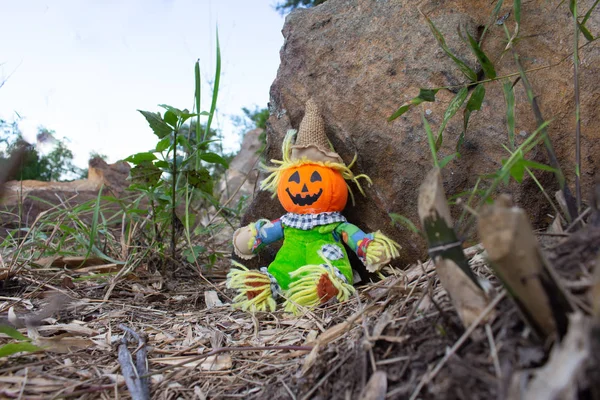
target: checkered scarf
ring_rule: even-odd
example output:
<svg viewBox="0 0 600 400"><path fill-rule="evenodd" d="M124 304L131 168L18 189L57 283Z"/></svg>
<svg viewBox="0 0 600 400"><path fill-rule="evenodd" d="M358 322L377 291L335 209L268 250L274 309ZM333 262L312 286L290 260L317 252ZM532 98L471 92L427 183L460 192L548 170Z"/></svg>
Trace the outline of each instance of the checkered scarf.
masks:
<svg viewBox="0 0 600 400"><path fill-rule="evenodd" d="M347 222L346 218L338 212L323 212L325 213L311 214L304 214L288 213L281 217L281 221L283 225L294 228L304 230L309 230L317 226L325 225L337 222Z"/></svg>

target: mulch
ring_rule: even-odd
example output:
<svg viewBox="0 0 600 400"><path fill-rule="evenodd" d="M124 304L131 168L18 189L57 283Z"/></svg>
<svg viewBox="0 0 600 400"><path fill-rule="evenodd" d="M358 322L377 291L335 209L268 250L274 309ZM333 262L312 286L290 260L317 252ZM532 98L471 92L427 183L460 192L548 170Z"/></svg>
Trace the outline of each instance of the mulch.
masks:
<svg viewBox="0 0 600 400"><path fill-rule="evenodd" d="M482 246L473 246L466 251L475 274L490 281L496 290L492 298L496 318L465 331L437 277L432 262L419 262L404 269L385 268L383 280L359 284L355 296L343 304L329 304L296 317L282 312L252 314L232 309L229 305L232 294L223 285L229 262L224 259L201 277L190 265L173 268L170 278L164 281L150 260L139 262L134 270L120 274L115 264L67 262L61 259L21 268L17 274L5 279L0 294L0 317L18 326L44 350L0 358L0 398L48 399L53 398L130 398L118 360L118 349L128 328L145 340L151 397L157 399L413 399L485 399L505 397L512 372L539 366L546 362L548 346L536 340L486 263ZM591 311L587 296L597 252L598 229L591 226L586 232L557 237L546 251L583 312ZM137 341L129 341L128 349L134 357L140 349ZM0 334L0 346L13 340ZM0 267L0 275L6 270L4 260ZM578 249L579 259L574 259L573 249Z"/></svg>

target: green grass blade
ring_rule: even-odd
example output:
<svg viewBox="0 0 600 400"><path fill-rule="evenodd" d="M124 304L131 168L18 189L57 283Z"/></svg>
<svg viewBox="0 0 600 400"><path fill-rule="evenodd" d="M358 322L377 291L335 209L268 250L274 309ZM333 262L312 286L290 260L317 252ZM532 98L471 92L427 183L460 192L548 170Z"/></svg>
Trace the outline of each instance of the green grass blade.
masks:
<svg viewBox="0 0 600 400"><path fill-rule="evenodd" d="M222 157L219 155L215 153L209 152L205 153L201 153L199 158L206 162L215 164L219 164L223 165L226 169L229 168L228 162Z"/></svg>
<svg viewBox="0 0 600 400"><path fill-rule="evenodd" d="M393 224L397 224L401 225L405 227L411 231L418 234L421 234L421 232L410 219L400 214L393 213L389 213L389 215L392 220Z"/></svg>
<svg viewBox="0 0 600 400"><path fill-rule="evenodd" d="M500 183L505 182L510 176L510 171L513 166L519 159L519 154L526 154L530 151L542 141L544 140L544 135L539 135L548 125L552 121L544 121L519 147L516 151L512 153L508 160L505 160L501 169L493 174L494 179L480 200L479 206L485 204L491 195L496 189Z"/></svg>
<svg viewBox="0 0 600 400"><path fill-rule="evenodd" d="M426 20L429 27L439 45L443 50L454 62L464 75L472 82L477 81L477 74L468 66L461 60L456 57L450 50L447 45L444 37L431 20L426 15L422 14Z"/></svg>
<svg viewBox="0 0 600 400"><path fill-rule="evenodd" d="M4 334L16 340L23 341L29 341L29 338L20 333L18 330L10 326L6 325L0 325L0 333Z"/></svg>
<svg viewBox="0 0 600 400"><path fill-rule="evenodd" d="M34 352L39 351L43 349L28 342L20 342L16 343L9 343L1 347L0 348L0 358L9 356L10 355L21 352Z"/></svg>
<svg viewBox="0 0 600 400"><path fill-rule="evenodd" d="M464 207L457 224L457 226L461 226L464 219L467 214L467 212L470 208L471 207L471 203L473 200L476 194L480 193L479 185L482 179L483 178L479 177L478 178L475 185L473 189L470 193L466 203L466 207Z"/></svg>
<svg viewBox="0 0 600 400"><path fill-rule="evenodd" d="M515 100L513 84L510 80L503 83L503 88L506 105L506 114L507 124L509 143L509 147L512 152L515 148Z"/></svg>
<svg viewBox="0 0 600 400"><path fill-rule="evenodd" d="M525 167L533 168L536 169L555 173L556 169L548 165L540 163L530 160L524 160L523 162Z"/></svg>
<svg viewBox="0 0 600 400"><path fill-rule="evenodd" d="M439 166L437 158L437 152L435 147L435 143L433 134L429 124L425 117L424 113L422 113L422 118L424 126L427 136L430 149L432 154L434 165L435 167L439 168Z"/></svg>
<svg viewBox="0 0 600 400"><path fill-rule="evenodd" d="M476 40L467 32L466 32L469 42L471 49L478 60L485 74L488 79L496 79L496 72L493 64L491 61L483 51Z"/></svg>
<svg viewBox="0 0 600 400"><path fill-rule="evenodd" d="M479 42L481 44L490 26L496 21L497 17L498 14L503 4L503 0L498 0L488 23L485 27L481 35Z"/></svg>
<svg viewBox="0 0 600 400"><path fill-rule="evenodd" d="M221 55L219 37L217 27L216 36L216 63L214 83L212 96L211 107L209 114L207 123L205 129L203 140L206 140L207 136L210 131L210 127L215 113L219 89L221 70Z"/></svg>
<svg viewBox="0 0 600 400"><path fill-rule="evenodd" d="M524 167L525 165L525 170L539 188L541 192L544 196L555 212L556 217L563 214L554 203L542 185L533 173L528 166L534 168L551 172L555 172L557 170L550 166L532 161L528 160L522 160ZM512 156L512 152L505 147L505 148Z"/></svg>
<svg viewBox="0 0 600 400"><path fill-rule="evenodd" d="M424 102L435 102L435 96L439 89L428 89L420 88L419 95L405 103L387 119L388 123L394 120L402 115L415 106L420 104Z"/></svg>
<svg viewBox="0 0 600 400"><path fill-rule="evenodd" d="M578 15L577 12L577 7L576 0L570 0L569 4L569 8L575 20L577 26L579 30L588 41L593 41L594 37L584 24L586 22L577 22ZM588 12L589 14L593 10L597 3L597 1ZM587 21L587 20L584 16L584 20Z"/></svg>
<svg viewBox="0 0 600 400"><path fill-rule="evenodd" d="M581 20L581 25L585 25L588 20L590 17L593 11L600 2L600 0L596 0L594 3L585 15L582 21Z"/></svg>
<svg viewBox="0 0 600 400"><path fill-rule="evenodd" d="M91 227L89 235L89 244L87 252L85 256L86 260L88 258L94 246L98 229L98 220L100 209L101 199L103 188L103 186L101 186L97 197L93 212Z"/></svg>
<svg viewBox="0 0 600 400"><path fill-rule="evenodd" d="M518 24L516 25L520 25L521 21L521 0L514 0L513 3L513 11L515 19L515 22Z"/></svg>
<svg viewBox="0 0 600 400"><path fill-rule="evenodd" d="M161 139L166 136L170 134L173 130L161 117L159 113L155 113L147 111L138 110L146 119L154 133Z"/></svg>
<svg viewBox="0 0 600 400"><path fill-rule="evenodd" d="M197 115L196 120L196 128L195 126L196 134L196 144L198 145L202 140L201 126L200 122L201 112L201 80L199 58L195 64L194 70L195 74L195 106ZM195 164L197 170L200 166L200 161L197 157Z"/></svg>
<svg viewBox="0 0 600 400"><path fill-rule="evenodd" d="M455 115L458 110L462 106L466 99L468 94L468 87L463 87L454 97L451 101L446 110L444 114L442 123L438 131L438 134L436 142L436 152L441 147L443 138L443 132L447 124L451 118Z"/></svg>
<svg viewBox="0 0 600 400"><path fill-rule="evenodd" d="M453 153L443 158L443 159L439 161L439 168L443 168L451 161L457 157L458 153Z"/></svg>
<svg viewBox="0 0 600 400"><path fill-rule="evenodd" d="M463 121L463 131L460 136L459 141L457 144L457 152L458 152L466 134L470 117L472 112L480 110L486 93L485 86L482 84L478 84L473 91L465 107Z"/></svg>

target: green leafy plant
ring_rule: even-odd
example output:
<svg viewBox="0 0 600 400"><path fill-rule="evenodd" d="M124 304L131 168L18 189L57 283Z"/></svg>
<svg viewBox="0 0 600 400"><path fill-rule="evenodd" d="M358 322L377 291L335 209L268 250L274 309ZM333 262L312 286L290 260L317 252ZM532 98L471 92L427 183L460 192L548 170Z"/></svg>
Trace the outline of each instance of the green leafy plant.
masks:
<svg viewBox="0 0 600 400"><path fill-rule="evenodd" d="M42 154L37 150L36 146L26 142L19 128L18 119L11 122L4 120L0 120L0 167L6 164L15 150L19 148L24 148L25 152L18 172L13 176L8 179L23 180L60 181L70 180L78 178L83 174L83 170L73 164L73 153L68 146L67 138L55 139L55 132L44 127L39 127L37 136L40 142L49 142L53 144L53 149L47 154Z"/></svg>
<svg viewBox="0 0 600 400"><path fill-rule="evenodd" d="M131 171L131 190L136 190L145 194L149 201L156 235L158 240L164 237L166 230L170 227L171 249L171 256L175 259L177 255L178 232L182 232L188 244L184 256L189 260L195 261L199 255L205 252L206 248L193 243L194 229L196 216L191 207L193 203L198 202L208 207L220 208L218 199L213 194L216 177L228 167L228 160L214 147L218 142L217 134L210 127L216 111L221 65L219 40L217 35L217 50L216 67L210 111L199 111L193 112L164 104L159 105L164 112L138 111L144 116L157 139L156 147L150 151L134 154L124 160L134 165ZM196 62L194 70L195 76L195 109L200 110L201 101L200 62ZM185 205L183 215L177 215L176 209L179 204ZM201 124L201 117L206 117L206 124Z"/></svg>
<svg viewBox="0 0 600 400"><path fill-rule="evenodd" d="M0 325L0 333L4 334L14 339L14 342L8 343L0 347L0 358L9 356L16 353L25 352L35 352L43 349L31 343L30 339L23 335L17 330L9 326L5 325Z"/></svg>
<svg viewBox="0 0 600 400"><path fill-rule="evenodd" d="M279 11L283 14L291 11L297 8L306 8L315 6L323 3L328 0L286 0L282 2L278 2L275 7L277 11Z"/></svg>
<svg viewBox="0 0 600 400"><path fill-rule="evenodd" d="M443 35L427 15L421 13L440 47L469 81L463 84L451 87L420 88L418 95L400 106L387 120L392 121L417 106L425 102L435 102L439 90L451 90L454 94L445 111L440 125L435 134L426 118L422 115L423 126L432 156L434 166L442 168L454 159L460 157L461 148L466 138L470 117L474 111L480 110L486 94L485 85L498 80L502 85L506 107L506 117L508 144L505 148L510 156L502 161L502 166L499 170L480 177L468 200L465 210L469 208L472 201L478 198L478 207L487 202L500 184L508 184L511 177L518 183L522 182L526 172L531 177L558 215L562 214L532 171L546 171L554 173L560 188L571 205L566 219L570 221L578 213L572 204L570 192L561 169L556 158L547 130L548 121L543 119L525 70L520 63L513 46L519 39L519 29L521 22L521 1L513 1L514 30L511 34L505 24L509 14L499 19L497 17L503 2L501 0L496 3L491 18L478 41L469 32L465 32L463 39L469 46L481 69L481 74L477 73L450 50ZM502 26L506 33L507 43L505 51L513 51L518 71L514 73L498 77L494 63L482 48L483 37L493 23ZM523 84L538 124L537 130L518 146L515 133L515 103L514 86L519 82ZM455 153L439 159L438 153L443 144L446 125L463 106L463 127L457 141ZM577 34L581 32L589 41L589 36L585 26L591 12L600 1L596 1L583 19L578 19L576 1L572 0L569 5L574 18ZM549 156L550 166L527 159L527 155L539 144L543 144ZM576 111L577 129L576 135L579 139L579 114L578 107ZM575 62L577 63L577 45L575 45ZM513 75L518 77L514 82L510 79ZM576 176L580 167L578 162L576 170ZM462 222L465 212L458 222ZM578 99L576 85L576 104Z"/></svg>

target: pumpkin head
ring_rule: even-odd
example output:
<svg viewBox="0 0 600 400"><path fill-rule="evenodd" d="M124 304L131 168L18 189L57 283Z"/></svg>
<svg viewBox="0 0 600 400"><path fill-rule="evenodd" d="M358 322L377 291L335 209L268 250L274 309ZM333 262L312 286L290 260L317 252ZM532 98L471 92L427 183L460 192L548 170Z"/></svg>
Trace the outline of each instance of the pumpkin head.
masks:
<svg viewBox="0 0 600 400"><path fill-rule="evenodd" d="M340 172L328 167L317 164L305 164L291 167L282 172L277 191L277 195L280 202L286 211L299 214L313 214L325 212L342 211L346 204L348 196L348 191L346 183Z"/></svg>

